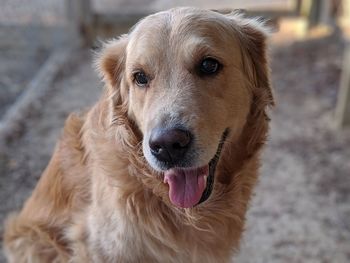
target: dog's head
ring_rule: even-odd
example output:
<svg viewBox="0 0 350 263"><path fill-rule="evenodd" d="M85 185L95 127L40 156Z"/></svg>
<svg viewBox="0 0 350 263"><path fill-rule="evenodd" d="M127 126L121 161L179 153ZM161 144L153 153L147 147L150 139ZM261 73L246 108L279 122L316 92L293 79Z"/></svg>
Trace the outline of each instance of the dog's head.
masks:
<svg viewBox="0 0 350 263"><path fill-rule="evenodd" d="M209 197L213 186L215 168L222 154L223 145L227 140L234 144L239 139L250 115L264 115L265 107L273 103L272 93L270 88L265 50L265 27L255 20L245 18L237 13L225 15L216 12L187 8L179 8L149 16L136 25L129 34L107 44L99 57L98 64L111 96L111 122L125 116L141 135L143 154L149 165L164 175L162 180L169 185L169 198L174 205L185 208L195 206Z"/></svg>

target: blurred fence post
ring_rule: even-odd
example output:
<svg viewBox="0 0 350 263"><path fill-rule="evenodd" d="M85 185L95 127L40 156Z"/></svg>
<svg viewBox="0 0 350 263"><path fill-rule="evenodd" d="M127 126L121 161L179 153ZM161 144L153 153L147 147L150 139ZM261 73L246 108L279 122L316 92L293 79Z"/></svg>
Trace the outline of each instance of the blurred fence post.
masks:
<svg viewBox="0 0 350 263"><path fill-rule="evenodd" d="M320 24L330 24L331 22L331 4L332 4L330 0L307 0L308 8L307 12L308 22L308 27L311 28L319 25Z"/></svg>
<svg viewBox="0 0 350 263"><path fill-rule="evenodd" d="M336 123L338 128L342 128L346 126L350 126L350 27L347 23L347 25L344 29L344 36L347 40L347 45L345 49L344 59L341 78L337 104L336 111ZM343 1L343 12L344 20L348 22L350 21L350 1Z"/></svg>
<svg viewBox="0 0 350 263"><path fill-rule="evenodd" d="M338 95L338 100L336 110L336 116L337 128L341 128L347 125L350 125L350 44L349 42L345 51L343 70L342 72L341 81L340 87Z"/></svg>
<svg viewBox="0 0 350 263"><path fill-rule="evenodd" d="M71 37L81 45L88 44L92 41L92 32L93 16L91 6L91 0L65 0L66 10L68 21L69 22L68 29L70 31Z"/></svg>

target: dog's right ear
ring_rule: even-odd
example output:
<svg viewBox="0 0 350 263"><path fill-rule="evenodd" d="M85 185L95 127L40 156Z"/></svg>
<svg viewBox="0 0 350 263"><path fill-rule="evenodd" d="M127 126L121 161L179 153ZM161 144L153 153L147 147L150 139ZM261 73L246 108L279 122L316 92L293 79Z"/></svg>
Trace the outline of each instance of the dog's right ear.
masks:
<svg viewBox="0 0 350 263"><path fill-rule="evenodd" d="M95 62L96 67L98 72L107 86L109 94L111 95L120 89L120 84L123 72L124 72L126 55L126 48L128 41L127 36L123 34L119 39L110 41L104 44L101 51L97 55Z"/></svg>
<svg viewBox="0 0 350 263"><path fill-rule="evenodd" d="M120 149L125 151L132 152L128 147L131 146L136 148L139 143L140 139L137 137L134 126L128 115L128 108L129 98L127 85L123 84L123 78L125 70L126 56L126 50L128 42L128 36L123 34L119 39L110 41L104 44L101 51L97 55L95 62L96 68L106 86L107 98L109 105L109 117L107 117L108 123L110 126L116 125L118 128L115 133L121 147Z"/></svg>
<svg viewBox="0 0 350 263"><path fill-rule="evenodd" d="M103 98L108 100L109 110L109 124L113 124L122 120L127 121L128 97L128 92L122 84L125 68L126 54L126 50L128 39L126 34L118 39L110 41L104 44L100 52L97 53L95 61L95 66L97 70L105 84L106 88Z"/></svg>

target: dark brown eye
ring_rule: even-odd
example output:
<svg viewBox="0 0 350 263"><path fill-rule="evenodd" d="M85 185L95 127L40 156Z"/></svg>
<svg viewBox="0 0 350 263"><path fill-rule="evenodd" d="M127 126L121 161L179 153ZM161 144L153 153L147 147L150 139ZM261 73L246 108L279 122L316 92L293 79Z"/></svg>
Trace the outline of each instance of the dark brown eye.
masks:
<svg viewBox="0 0 350 263"><path fill-rule="evenodd" d="M134 77L135 81L138 86L143 87L147 86L149 82L149 78L148 77L144 72L141 71L136 73L135 72Z"/></svg>
<svg viewBox="0 0 350 263"><path fill-rule="evenodd" d="M200 65L200 71L202 74L209 75L216 73L219 69L220 65L218 61L216 59L212 58L207 58L203 60Z"/></svg>

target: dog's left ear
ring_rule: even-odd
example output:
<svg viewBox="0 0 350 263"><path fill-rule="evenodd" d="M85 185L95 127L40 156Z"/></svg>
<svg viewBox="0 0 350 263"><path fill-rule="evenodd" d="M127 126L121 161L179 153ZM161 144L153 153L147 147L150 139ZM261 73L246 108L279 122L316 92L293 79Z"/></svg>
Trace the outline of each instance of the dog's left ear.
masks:
<svg viewBox="0 0 350 263"><path fill-rule="evenodd" d="M259 101L260 107L273 106L274 104L274 98L270 80L270 71L268 61L266 40L272 30L262 21L258 19L244 17L242 14L235 12L225 15L234 23L232 23L241 43L243 60L243 67L246 75L251 83L253 90L253 95L256 96Z"/></svg>
<svg viewBox="0 0 350 263"><path fill-rule="evenodd" d="M250 111L243 135L242 142L245 146L242 146L242 156L244 156L243 151L246 151L246 157L253 156L261 147L265 143L267 134L269 119L266 111L269 106L274 106L274 98L270 81L270 71L268 61L266 40L271 31L263 22L256 19L248 18L244 17L241 13L234 12L225 16L229 19L233 28L240 43L242 58L242 65L246 80L252 95L252 101Z"/></svg>

